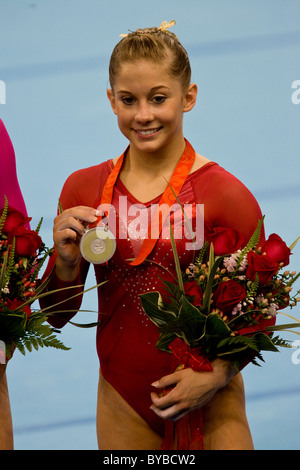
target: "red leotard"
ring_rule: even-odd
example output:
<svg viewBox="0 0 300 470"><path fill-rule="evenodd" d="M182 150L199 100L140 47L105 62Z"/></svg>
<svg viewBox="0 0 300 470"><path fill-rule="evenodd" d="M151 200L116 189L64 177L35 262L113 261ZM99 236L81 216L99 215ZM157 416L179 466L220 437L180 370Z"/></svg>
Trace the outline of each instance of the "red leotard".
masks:
<svg viewBox="0 0 300 470"><path fill-rule="evenodd" d="M172 279L159 263L170 270L175 274L174 261L170 239L160 237L148 259L156 263L146 261L138 266L131 266L124 260L136 258L142 241L121 237L117 229L117 250L108 264L95 266L96 282L109 281L98 289L99 318L102 322L97 331L97 349L102 375L122 396L141 417L160 435L164 435L164 421L149 409L151 402L150 397L151 383L172 372L172 355L160 351L155 347L158 337L157 327L150 321L141 308L139 294L155 290L164 292L159 276L171 281ZM214 162L210 162L188 176L178 197L182 204L191 203L204 204L205 229L205 238L217 227L226 227L238 229L247 241L253 233L262 214L256 200L242 183ZM66 181L61 194L61 202L64 209L80 205L97 207L103 186L113 167L113 162L110 160L99 165L75 172ZM114 190L112 203L118 213L120 196L126 196L130 207L139 203L127 190L118 178ZM182 269L186 268L194 259L195 252L186 250L186 239L180 239L176 243ZM73 284L84 282L88 268L88 263L82 260L81 276ZM66 316L50 320L56 327L60 327L71 317ZM79 297L76 301L66 303L63 308L77 309L81 306ZM67 285L53 276L50 288ZM159 197L142 206L142 210L150 211L151 205L159 201ZM48 275L55 262L53 257L45 274ZM176 212L173 218L182 224L182 218ZM42 306L53 301L49 296L43 300ZM133 219L128 216L128 227Z"/></svg>

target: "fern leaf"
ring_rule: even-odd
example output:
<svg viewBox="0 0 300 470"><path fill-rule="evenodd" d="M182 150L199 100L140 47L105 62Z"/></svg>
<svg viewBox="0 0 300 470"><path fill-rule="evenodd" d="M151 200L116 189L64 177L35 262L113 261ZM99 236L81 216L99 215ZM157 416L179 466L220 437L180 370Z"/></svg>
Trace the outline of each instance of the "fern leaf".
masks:
<svg viewBox="0 0 300 470"><path fill-rule="evenodd" d="M43 218L42 216L37 226L35 231L37 232L35 233L39 233L43 220Z"/></svg>
<svg viewBox="0 0 300 470"><path fill-rule="evenodd" d="M262 225L264 220L264 215L261 220L259 220L257 227L246 246L241 252L237 260L236 271L237 272L246 254L254 247L256 247L259 241L261 232Z"/></svg>
<svg viewBox="0 0 300 470"><path fill-rule="evenodd" d="M8 259L9 252L7 250L3 256L3 262L0 274L0 292L6 285L6 270Z"/></svg>
<svg viewBox="0 0 300 470"><path fill-rule="evenodd" d="M8 200L6 196L4 194L5 203L0 220L0 235L2 234L2 230L7 216L8 208Z"/></svg>
<svg viewBox="0 0 300 470"><path fill-rule="evenodd" d="M196 259L196 264L201 265L203 263L204 257L206 254L209 243L209 242L206 241L200 251Z"/></svg>
<svg viewBox="0 0 300 470"><path fill-rule="evenodd" d="M4 277L4 282L6 285L9 281L14 268L15 262L15 239L14 237L11 249L11 251L8 258L7 267Z"/></svg>

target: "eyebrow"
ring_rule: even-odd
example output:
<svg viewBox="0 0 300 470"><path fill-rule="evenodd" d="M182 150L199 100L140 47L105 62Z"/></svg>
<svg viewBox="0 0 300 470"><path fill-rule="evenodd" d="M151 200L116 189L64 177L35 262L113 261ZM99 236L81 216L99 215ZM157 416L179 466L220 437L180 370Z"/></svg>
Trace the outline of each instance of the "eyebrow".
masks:
<svg viewBox="0 0 300 470"><path fill-rule="evenodd" d="M163 89L169 90L169 88L165 85L161 85L151 88L150 92L154 92L158 90ZM123 93L131 93L130 91L124 90L120 89L122 90L116 90L116 92L120 94Z"/></svg>

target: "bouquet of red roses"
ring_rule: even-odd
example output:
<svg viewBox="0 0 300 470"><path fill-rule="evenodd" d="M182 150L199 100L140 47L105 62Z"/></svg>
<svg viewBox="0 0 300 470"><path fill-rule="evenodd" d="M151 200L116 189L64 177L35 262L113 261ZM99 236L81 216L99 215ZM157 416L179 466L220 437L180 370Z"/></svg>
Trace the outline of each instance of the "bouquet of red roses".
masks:
<svg viewBox="0 0 300 470"><path fill-rule="evenodd" d="M157 348L175 355L179 362L192 364L200 369L206 364L209 369L209 362L217 357L233 360L238 370L246 363L250 361L257 364L256 358L263 360L261 351L278 351L278 346L290 347L290 342L274 335L274 331L285 331L300 327L300 321L288 315L295 322L287 324L275 325L276 317L280 310L287 307L293 308L300 300L300 290L292 296L292 286L299 277L300 273L292 272L283 269L288 265L291 252L298 240L288 247L278 235L273 234L259 247L260 232L263 220L261 220L253 235L247 244L243 244L243 239L237 232L233 233L225 229L216 229L210 244L206 243L201 250L194 264L190 265L183 274L180 269L174 238L172 240L178 279L177 283L164 282L168 294L166 299L158 291L141 294L141 300L144 311L157 326L160 334L157 344ZM227 254L223 247L229 248L225 238L228 236L234 252Z"/></svg>
<svg viewBox="0 0 300 470"><path fill-rule="evenodd" d="M24 355L26 349L30 351L34 348L44 347L53 347L61 349L68 349L58 340L52 327L46 323L47 315L40 310L33 312L31 306L33 302L39 298L45 286L38 279L39 272L45 261L52 253L51 249L46 248L39 234L42 218L36 230L30 230L28 222L32 219L25 216L17 210L9 206L5 197L5 206L0 211L0 339L5 345L6 359L10 359L14 348L19 349Z"/></svg>

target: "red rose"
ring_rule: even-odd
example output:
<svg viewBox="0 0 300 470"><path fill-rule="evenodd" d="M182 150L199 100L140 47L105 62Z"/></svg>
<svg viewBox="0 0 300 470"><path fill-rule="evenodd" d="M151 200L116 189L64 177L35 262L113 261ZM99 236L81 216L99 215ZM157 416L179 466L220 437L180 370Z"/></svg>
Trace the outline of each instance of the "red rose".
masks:
<svg viewBox="0 0 300 470"><path fill-rule="evenodd" d="M283 266L287 266L289 263L289 257L291 253L285 242L281 238L281 237L276 234L271 234L267 240L262 247L262 253L266 253L272 260L278 263L283 263Z"/></svg>
<svg viewBox="0 0 300 470"><path fill-rule="evenodd" d="M185 294L190 296L194 296L194 299L193 304L196 306L200 306L202 305L203 293L201 288L200 288L195 280L192 281L188 282L187 281L184 285Z"/></svg>
<svg viewBox="0 0 300 470"><path fill-rule="evenodd" d="M246 277L248 277L251 281L255 281L256 277L256 274L258 274L260 284L265 284L272 279L273 276L277 273L279 268L279 264L267 255L261 255L256 253L250 250L247 255L248 265L246 273Z"/></svg>
<svg viewBox="0 0 300 470"><path fill-rule="evenodd" d="M229 280L220 283L217 287L215 292L213 295L214 306L220 310L225 313L230 313L236 305L240 302L245 299L246 295L246 290L244 286L233 280Z"/></svg>
<svg viewBox="0 0 300 470"><path fill-rule="evenodd" d="M233 253L239 249L245 246L245 240L242 234L237 230L232 228L220 227L214 227L213 232L209 233L208 237L208 241L213 243L214 251L217 256L221 256L226 254Z"/></svg>
<svg viewBox="0 0 300 470"><path fill-rule="evenodd" d="M35 256L36 252L40 247L42 243L42 239L35 231L27 229L23 227L17 227L15 231L10 234L10 242L15 236L15 246L16 254L20 256L24 257Z"/></svg>
<svg viewBox="0 0 300 470"><path fill-rule="evenodd" d="M8 208L6 217L4 225L2 229L3 232L8 234L15 230L18 227L23 226L31 220L31 218L27 217L26 217L19 211L9 206ZM2 208L0 211L0 217L2 216L3 210Z"/></svg>
<svg viewBox="0 0 300 470"><path fill-rule="evenodd" d="M18 309L24 302L24 301L17 299L12 300L8 299L7 302L7 308L12 311L14 311ZM31 310L29 305L27 305L23 307L22 310L23 311L26 313L27 317L29 317L31 313Z"/></svg>

